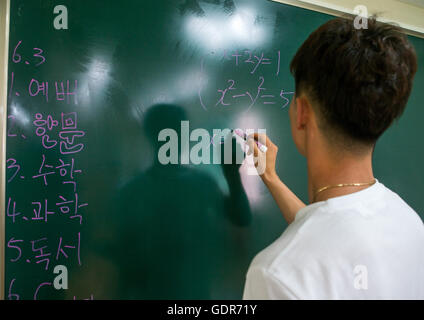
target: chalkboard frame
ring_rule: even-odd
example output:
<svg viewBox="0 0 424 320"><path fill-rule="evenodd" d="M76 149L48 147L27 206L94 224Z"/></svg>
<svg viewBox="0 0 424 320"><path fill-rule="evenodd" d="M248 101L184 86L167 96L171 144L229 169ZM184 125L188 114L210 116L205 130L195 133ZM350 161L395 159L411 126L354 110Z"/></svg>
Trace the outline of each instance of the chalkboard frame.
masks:
<svg viewBox="0 0 424 320"><path fill-rule="evenodd" d="M7 113L7 89L8 67L9 26L10 14L10 0L0 0L0 49L0 65L2 66L0 74L0 113L1 117L0 121L1 125L0 136L0 163L1 167L0 174L0 287L4 289L5 269L5 186L6 176L5 178L6 170L6 135ZM0 290L0 299L4 300L4 290Z"/></svg>
<svg viewBox="0 0 424 320"><path fill-rule="evenodd" d="M353 8L348 9L340 5L332 4L332 1L322 1L310 0L306 1L298 0L272 0L272 1L280 3L294 6L334 16L342 16L355 14L353 12ZM392 19L388 19L384 18L384 12L382 12L377 20L388 23L394 22L398 24L401 29L407 34L415 37L424 38L424 28L401 22L392 21Z"/></svg>

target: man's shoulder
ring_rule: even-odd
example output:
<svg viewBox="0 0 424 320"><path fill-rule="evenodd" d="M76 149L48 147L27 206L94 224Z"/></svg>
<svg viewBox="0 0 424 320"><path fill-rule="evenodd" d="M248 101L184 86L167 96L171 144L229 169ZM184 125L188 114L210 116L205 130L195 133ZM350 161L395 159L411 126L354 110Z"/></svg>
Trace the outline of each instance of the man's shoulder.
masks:
<svg viewBox="0 0 424 320"><path fill-rule="evenodd" d="M282 235L271 244L256 255L251 264L247 275L248 291L261 290L267 286L267 292L272 295L272 298L279 299L287 298L294 299L301 297L303 294L303 280L307 278L313 281L313 273L314 265L320 264L318 261L323 258L312 246L314 242L322 241L318 236L313 225L322 219L317 217L322 213L320 209L312 207L299 212L300 216L286 228ZM315 219L310 219L312 215Z"/></svg>
<svg viewBox="0 0 424 320"><path fill-rule="evenodd" d="M313 259L314 252L309 252L309 244L317 236L315 224L319 224L321 219L326 219L320 216L323 212L320 207L312 206L307 206L298 213L299 217L296 217L296 220L290 224L278 238L267 247L256 255L252 262L251 267L258 267L262 268L271 274L275 273L276 269L280 269L289 265L291 260L292 261L299 259ZM304 253L308 250L308 254Z"/></svg>

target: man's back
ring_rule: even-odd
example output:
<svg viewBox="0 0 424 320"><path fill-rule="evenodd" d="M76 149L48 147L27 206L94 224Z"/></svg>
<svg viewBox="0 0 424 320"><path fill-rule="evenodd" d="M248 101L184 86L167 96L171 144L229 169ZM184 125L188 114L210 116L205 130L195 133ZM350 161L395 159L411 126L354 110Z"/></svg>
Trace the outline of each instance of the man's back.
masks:
<svg viewBox="0 0 424 320"><path fill-rule="evenodd" d="M295 222L291 223L280 238L256 256L248 271L244 295L244 299L424 299L424 225L417 213L411 208L397 195L378 182L372 186L358 192L317 202L302 209L296 214Z"/></svg>

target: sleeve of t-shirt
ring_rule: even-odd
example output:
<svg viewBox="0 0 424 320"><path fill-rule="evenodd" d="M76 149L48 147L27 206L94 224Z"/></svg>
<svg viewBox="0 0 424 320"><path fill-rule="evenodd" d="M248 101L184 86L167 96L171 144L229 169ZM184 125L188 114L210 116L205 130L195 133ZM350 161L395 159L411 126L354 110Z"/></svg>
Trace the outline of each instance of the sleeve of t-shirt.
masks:
<svg viewBox="0 0 424 320"><path fill-rule="evenodd" d="M299 299L294 295L293 295L289 289L278 279L264 269L260 267L254 267L250 268L247 274L243 297L244 300L288 300Z"/></svg>

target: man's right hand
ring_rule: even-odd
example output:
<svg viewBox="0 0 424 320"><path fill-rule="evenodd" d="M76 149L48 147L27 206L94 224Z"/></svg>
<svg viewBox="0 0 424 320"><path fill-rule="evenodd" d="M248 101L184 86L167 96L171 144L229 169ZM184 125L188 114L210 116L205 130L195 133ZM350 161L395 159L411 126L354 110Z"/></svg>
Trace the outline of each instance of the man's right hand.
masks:
<svg viewBox="0 0 424 320"><path fill-rule="evenodd" d="M278 148L267 136L266 134L255 133L249 136L247 141L249 148L248 155L253 153L255 166L259 174L264 181L268 181L272 179L277 178L275 167ZM268 151L263 152L257 147L256 141L266 146Z"/></svg>

